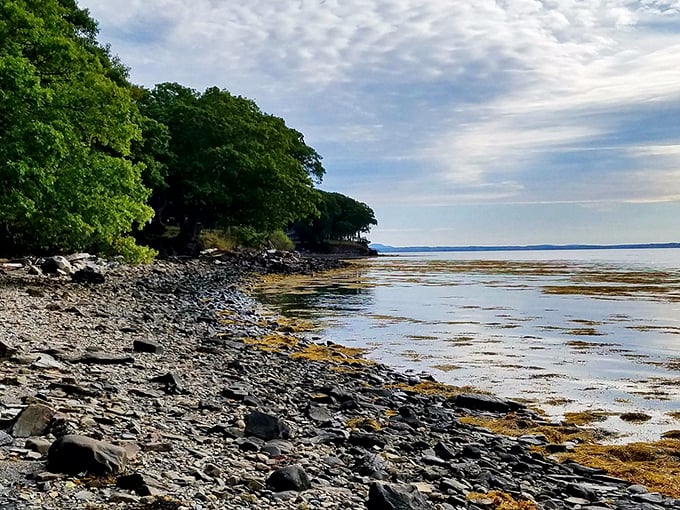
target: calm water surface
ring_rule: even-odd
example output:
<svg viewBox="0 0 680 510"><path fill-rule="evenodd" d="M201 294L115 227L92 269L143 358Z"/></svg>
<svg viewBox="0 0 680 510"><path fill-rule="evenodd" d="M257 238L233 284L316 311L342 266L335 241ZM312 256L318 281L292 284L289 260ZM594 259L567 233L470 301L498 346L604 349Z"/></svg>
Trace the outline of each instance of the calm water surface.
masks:
<svg viewBox="0 0 680 510"><path fill-rule="evenodd" d="M602 410L614 413L603 425L624 435L618 441L657 439L662 431L680 428L680 421L668 414L680 411L680 249L646 249L642 250L603 250L400 254L355 263L350 270L325 277L287 280L260 295L261 300L287 315L309 318L322 326L322 337L368 350L367 356L402 370L427 371L441 381L457 385L469 384L504 396L534 403L556 418L568 411ZM618 418L619 413L642 410L653 418L644 424L631 425Z"/></svg>

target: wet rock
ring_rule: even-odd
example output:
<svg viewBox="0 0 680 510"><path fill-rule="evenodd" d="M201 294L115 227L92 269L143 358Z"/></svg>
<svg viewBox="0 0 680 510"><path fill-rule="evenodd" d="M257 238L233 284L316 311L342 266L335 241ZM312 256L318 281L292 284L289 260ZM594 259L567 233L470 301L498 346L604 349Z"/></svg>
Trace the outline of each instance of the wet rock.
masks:
<svg viewBox="0 0 680 510"><path fill-rule="evenodd" d="M53 409L46 405L40 404L31 404L18 414L10 430L11 435L15 437L22 437L39 436L45 434L52 419L55 413Z"/></svg>
<svg viewBox="0 0 680 510"><path fill-rule="evenodd" d="M432 508L416 488L410 485L401 485L375 482L370 486L368 499L366 506L368 510L426 510Z"/></svg>
<svg viewBox="0 0 680 510"><path fill-rule="evenodd" d="M303 491L308 489L312 486L310 480L304 469L298 465L293 465L275 470L268 478L266 483L269 488L275 492L290 491Z"/></svg>
<svg viewBox="0 0 680 510"><path fill-rule="evenodd" d="M246 418L246 424L245 431L246 435L251 435L257 437L266 441L274 439L287 439L290 435L290 428L284 421L274 416L257 411L252 411Z"/></svg>
<svg viewBox="0 0 680 510"><path fill-rule="evenodd" d="M127 454L124 448L88 437L75 435L67 435L59 438L50 447L48 453L48 469L53 472L61 472L73 475L84 472L95 475L117 474L123 471L127 464Z"/></svg>

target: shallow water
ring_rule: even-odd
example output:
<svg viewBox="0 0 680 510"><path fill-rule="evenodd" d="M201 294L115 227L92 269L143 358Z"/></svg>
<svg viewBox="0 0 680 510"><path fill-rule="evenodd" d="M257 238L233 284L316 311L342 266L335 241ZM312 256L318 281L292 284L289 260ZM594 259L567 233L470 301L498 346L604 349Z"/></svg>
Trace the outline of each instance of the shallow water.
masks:
<svg viewBox="0 0 680 510"><path fill-rule="evenodd" d="M367 356L400 369L430 372L441 382L474 386L503 396L528 402L556 418L573 411L601 410L613 413L601 426L622 434L616 441L656 440L663 431L680 428L680 420L669 415L680 410L680 249L448 253L388 256L354 263L350 270L309 278L288 278L259 289L259 299L285 314L311 319L322 326L321 336L347 345L369 349ZM653 418L642 424L629 424L617 415L631 411L648 413Z"/></svg>

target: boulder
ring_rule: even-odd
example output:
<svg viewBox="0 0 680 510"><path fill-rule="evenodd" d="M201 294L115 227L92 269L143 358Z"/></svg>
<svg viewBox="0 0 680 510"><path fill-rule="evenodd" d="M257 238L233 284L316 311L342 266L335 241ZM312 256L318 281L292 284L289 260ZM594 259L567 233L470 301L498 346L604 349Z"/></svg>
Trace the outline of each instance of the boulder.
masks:
<svg viewBox="0 0 680 510"><path fill-rule="evenodd" d="M391 484L378 482L374 482L370 487L368 500L366 505L368 510L423 510L430 509L431 507L417 489L411 485Z"/></svg>
<svg viewBox="0 0 680 510"><path fill-rule="evenodd" d="M274 416L257 411L252 411L246 418L246 424L245 431L246 435L251 435L268 441L274 439L287 439L290 435L290 428L284 421Z"/></svg>
<svg viewBox="0 0 680 510"><path fill-rule="evenodd" d="M292 491L303 491L311 488L311 483L307 474L301 466L297 465L292 465L278 469L271 473L266 483L269 488L275 492Z"/></svg>
<svg viewBox="0 0 680 510"><path fill-rule="evenodd" d="M127 464L127 454L124 448L84 436L74 435L65 435L56 440L50 447L48 451L48 469L53 472L60 472L73 475L84 472L94 475L102 475L117 474L123 471Z"/></svg>
<svg viewBox="0 0 680 510"><path fill-rule="evenodd" d="M65 257L59 256L54 256L45 259L40 266L43 273L48 274L70 274L72 271L72 267L69 261Z"/></svg>
<svg viewBox="0 0 680 510"><path fill-rule="evenodd" d="M30 404L19 413L15 419L10 431L11 435L15 437L21 437L40 436L45 434L55 413L49 406L42 404Z"/></svg>
<svg viewBox="0 0 680 510"><path fill-rule="evenodd" d="M494 396L481 394L463 393L452 398L451 401L455 406L469 409L501 413L506 413L520 410L524 407L520 403L509 400L499 398Z"/></svg>

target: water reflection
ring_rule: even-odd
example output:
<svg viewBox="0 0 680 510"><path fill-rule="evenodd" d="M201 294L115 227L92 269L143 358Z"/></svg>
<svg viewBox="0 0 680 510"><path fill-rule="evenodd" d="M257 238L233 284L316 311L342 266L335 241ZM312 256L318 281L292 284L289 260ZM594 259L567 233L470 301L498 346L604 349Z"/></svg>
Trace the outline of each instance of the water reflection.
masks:
<svg viewBox="0 0 680 510"><path fill-rule="evenodd" d="M473 260L466 260L459 254L428 254L424 256L381 258L356 264L352 270L311 278L294 278L274 282L258 293L261 299L282 312L311 319L326 326L323 334L334 341L371 350L370 356L402 370L426 370L442 381L458 385L470 384L506 396L540 404L550 415L561 416L564 412L601 409L613 412L644 411L654 418L643 425L629 425L620 420L607 420L607 425L638 439L656 439L662 430L680 427L680 422L668 415L680 408L680 249L669 253L622 253L617 250L609 261L601 251L575 258L575 253L537 253L533 259L526 253L480 254Z"/></svg>

